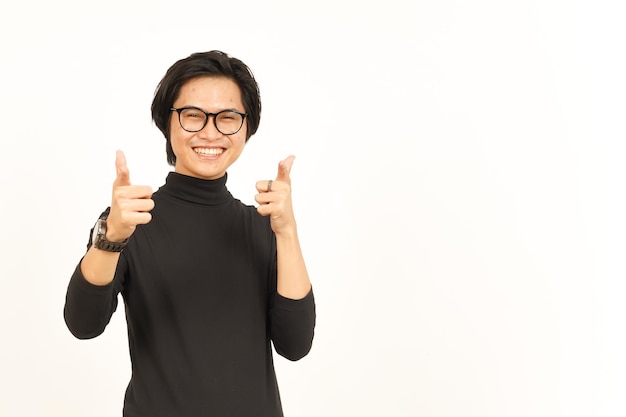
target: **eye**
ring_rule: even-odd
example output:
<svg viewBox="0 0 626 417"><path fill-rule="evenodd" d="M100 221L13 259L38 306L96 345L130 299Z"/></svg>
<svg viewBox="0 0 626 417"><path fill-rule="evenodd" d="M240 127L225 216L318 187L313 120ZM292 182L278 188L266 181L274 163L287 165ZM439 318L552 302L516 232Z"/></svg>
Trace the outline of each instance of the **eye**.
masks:
<svg viewBox="0 0 626 417"><path fill-rule="evenodd" d="M198 109L193 109L192 107L191 109L187 109L183 110L181 114L184 118L193 119L203 119L205 118L205 114Z"/></svg>
<svg viewBox="0 0 626 417"><path fill-rule="evenodd" d="M218 116L220 120L228 121L232 121L237 120L241 117L240 115L234 112L228 111L229 112L224 112L219 114L219 116Z"/></svg>
<svg viewBox="0 0 626 417"><path fill-rule="evenodd" d="M184 116L191 118L203 118L204 115L200 113L197 111L190 111Z"/></svg>

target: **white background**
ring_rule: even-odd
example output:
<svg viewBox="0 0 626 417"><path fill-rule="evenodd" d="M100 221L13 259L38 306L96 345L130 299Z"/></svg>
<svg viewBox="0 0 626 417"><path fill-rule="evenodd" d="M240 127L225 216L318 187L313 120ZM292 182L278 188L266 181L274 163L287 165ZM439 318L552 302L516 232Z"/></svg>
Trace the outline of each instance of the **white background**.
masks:
<svg viewBox="0 0 626 417"><path fill-rule="evenodd" d="M274 177L278 161L292 153L297 156L291 175L302 243L316 292L318 319L313 351L296 364L275 357L286 417L383 416L456 417L525 416L626 416L625 200L625 10L622 1L515 1L475 0L282 2L278 1L39 2L4 2L0 9L0 115L2 129L0 231L0 416L119 416L130 369L123 309L118 309L104 335L89 341L76 341L65 327L62 312L68 279L85 249L90 227L109 202L116 148L125 150L133 183L160 186L170 168L165 161L164 140L150 119L149 107L158 81L173 62L199 50L222 49L249 64L259 81L264 107L260 128L229 173L229 188L243 202L253 203L255 181Z"/></svg>

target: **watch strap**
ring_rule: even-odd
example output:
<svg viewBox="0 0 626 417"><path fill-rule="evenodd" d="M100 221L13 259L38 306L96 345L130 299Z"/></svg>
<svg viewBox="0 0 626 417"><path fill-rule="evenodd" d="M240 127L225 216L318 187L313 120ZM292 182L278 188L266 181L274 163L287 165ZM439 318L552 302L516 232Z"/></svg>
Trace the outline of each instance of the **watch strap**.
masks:
<svg viewBox="0 0 626 417"><path fill-rule="evenodd" d="M105 251L112 252L121 252L125 247L127 243L128 238L121 242L111 242L106 239L106 234L107 226L106 222L109 214L108 210L102 214L98 221L96 225L97 231L93 244L95 248Z"/></svg>
<svg viewBox="0 0 626 417"><path fill-rule="evenodd" d="M104 236L100 236L94 243L94 247L98 249L110 252L121 252L125 248L127 241L119 242L111 242L107 240Z"/></svg>

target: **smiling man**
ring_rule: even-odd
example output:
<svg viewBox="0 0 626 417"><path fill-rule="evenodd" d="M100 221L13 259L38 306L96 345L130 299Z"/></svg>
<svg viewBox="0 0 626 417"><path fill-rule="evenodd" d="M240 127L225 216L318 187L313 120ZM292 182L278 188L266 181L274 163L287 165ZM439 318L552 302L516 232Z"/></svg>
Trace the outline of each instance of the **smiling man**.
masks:
<svg viewBox="0 0 626 417"><path fill-rule="evenodd" d="M158 86L152 105L152 119L165 136L167 160L175 169L168 174L164 185L153 193L150 187L132 184L124 153L117 151L111 204L99 217L89 240L87 252L78 264L68 286L64 314L68 328L77 338L86 339L101 335L117 307L117 295L122 293L127 321L132 374L124 400L123 417L196 417L200 416L275 417L283 415L273 363L272 346L277 353L293 361L304 357L311 348L315 324L315 302L299 241L291 200L290 170L294 161L293 155L280 162L275 179L256 182L258 207L248 206L233 197L226 187L228 168L239 158L248 139L258 130L261 108L258 85L246 64L220 51L193 54L170 67Z"/></svg>

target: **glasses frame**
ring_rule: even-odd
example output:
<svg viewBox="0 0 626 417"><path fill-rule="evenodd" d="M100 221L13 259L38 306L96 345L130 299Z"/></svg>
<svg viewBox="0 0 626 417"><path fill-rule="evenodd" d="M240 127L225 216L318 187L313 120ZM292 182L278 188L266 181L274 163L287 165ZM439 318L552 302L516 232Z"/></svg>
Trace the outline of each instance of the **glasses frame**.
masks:
<svg viewBox="0 0 626 417"><path fill-rule="evenodd" d="M205 128L207 124L210 117L213 116L213 123L215 127L221 134L229 136L238 133L242 128L246 118L248 115L247 113L243 113L232 109L227 109L214 113L205 112L205 111L197 107L193 106L187 106L179 108L171 107L169 111L177 111L179 123L182 129L188 132L193 133L199 132ZM200 129L194 130L189 130L184 127L181 120L181 112L185 110L191 110L189 109L199 111L205 114L206 117L204 123ZM218 116L223 113L234 113L242 116L241 124L238 129L234 132L230 133L225 133L219 128L217 124L217 120Z"/></svg>

